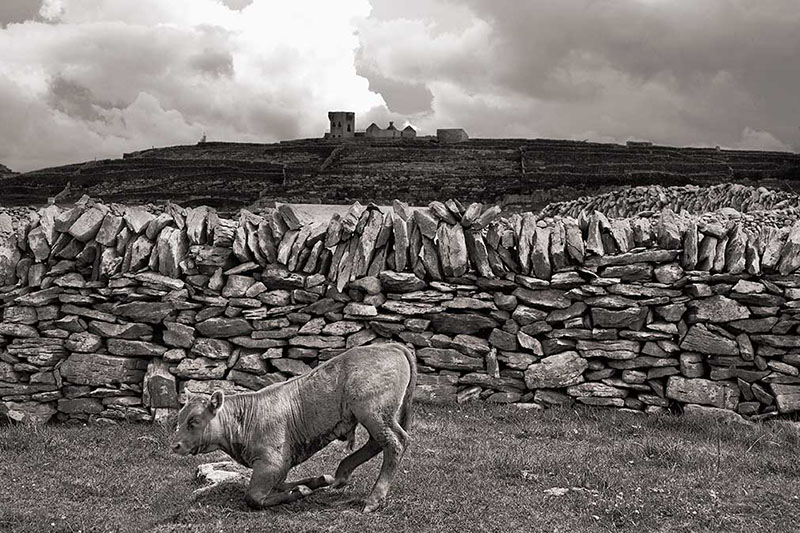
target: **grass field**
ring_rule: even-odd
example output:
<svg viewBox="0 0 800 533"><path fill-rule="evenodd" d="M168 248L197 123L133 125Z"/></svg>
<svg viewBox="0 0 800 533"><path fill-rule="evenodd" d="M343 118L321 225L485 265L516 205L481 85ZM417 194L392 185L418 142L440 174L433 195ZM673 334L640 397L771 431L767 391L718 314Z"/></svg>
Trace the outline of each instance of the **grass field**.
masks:
<svg viewBox="0 0 800 533"><path fill-rule="evenodd" d="M155 531L159 532L334 531L395 532L408 531L796 531L800 530L800 432L789 424L721 425L622 413L611 410L568 409L528 412L504 406L476 405L446 407L418 405L412 441L384 508L367 516L357 510L377 476L378 458L356 471L353 485L339 491L320 491L300 502L254 513L244 505L244 485L227 483L194 498L196 465L225 457L218 453L182 459L167 452L170 430L144 425L96 426L0 427L0 532ZM332 473L345 450L336 442L294 472L294 476Z"/></svg>

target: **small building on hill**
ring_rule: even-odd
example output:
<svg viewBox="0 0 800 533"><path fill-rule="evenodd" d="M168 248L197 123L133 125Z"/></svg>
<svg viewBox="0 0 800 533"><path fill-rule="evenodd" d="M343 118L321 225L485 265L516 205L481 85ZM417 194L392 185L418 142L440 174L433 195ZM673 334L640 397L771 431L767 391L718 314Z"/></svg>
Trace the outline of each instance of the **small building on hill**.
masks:
<svg viewBox="0 0 800 533"><path fill-rule="evenodd" d="M389 126L385 129L380 128L377 124L373 123L364 131L356 131L355 126L355 113L346 111L329 111L328 115L330 130L324 134L324 139L352 139L359 138L382 139L415 139L417 135L416 131L410 124L401 130L399 130L395 127L393 122L389 122Z"/></svg>
<svg viewBox="0 0 800 533"><path fill-rule="evenodd" d="M330 122L330 131L325 134L324 138L350 138L355 137L355 112L337 111L332 111L327 114Z"/></svg>
<svg viewBox="0 0 800 533"><path fill-rule="evenodd" d="M469 140L467 133L464 129L460 128L448 128L444 129L437 129L437 138L439 142L451 143L464 142Z"/></svg>
<svg viewBox="0 0 800 533"><path fill-rule="evenodd" d="M381 129L377 124L373 123L365 130L365 137L370 138L416 138L416 130L409 125L402 130L398 130L390 120L389 125L386 129Z"/></svg>

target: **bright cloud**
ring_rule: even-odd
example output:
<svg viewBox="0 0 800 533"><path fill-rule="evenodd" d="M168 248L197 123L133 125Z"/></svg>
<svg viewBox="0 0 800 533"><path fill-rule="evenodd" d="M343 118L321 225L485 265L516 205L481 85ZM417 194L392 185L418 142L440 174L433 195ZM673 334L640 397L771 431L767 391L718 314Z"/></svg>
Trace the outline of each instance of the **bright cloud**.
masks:
<svg viewBox="0 0 800 533"><path fill-rule="evenodd" d="M381 96L369 90L368 81L355 73L354 58L359 42L355 32L357 22L370 14L367 0L335 2L305 0L283 3L264 1L224 3L212 0L44 0L39 13L43 20L9 24L0 31L0 160L16 171L101 157L119 157L122 152L157 145L197 142L205 130L211 140L267 141L321 135L327 126L326 111L332 108L352 109L360 114L384 105Z"/></svg>

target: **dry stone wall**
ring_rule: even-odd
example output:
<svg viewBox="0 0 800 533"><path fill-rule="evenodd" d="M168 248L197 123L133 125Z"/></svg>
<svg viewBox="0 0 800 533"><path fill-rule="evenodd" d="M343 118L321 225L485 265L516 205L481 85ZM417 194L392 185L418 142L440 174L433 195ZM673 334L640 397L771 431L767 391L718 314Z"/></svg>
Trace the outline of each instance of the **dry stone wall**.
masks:
<svg viewBox="0 0 800 533"><path fill-rule="evenodd" d="M800 411L800 223L781 229L748 225L734 214L694 216L664 210L656 217L610 219L598 210L573 217L538 218L530 213L501 218L498 208L437 201L422 209L410 209L399 201L386 211L358 204L326 223L311 221L289 204L258 214L242 210L237 219L225 219L207 207L185 208L170 204L160 211L95 203L85 197L70 209L52 205L19 217L0 212L0 412L13 420L149 420L165 417L190 393L250 391L300 375L351 347L392 340L416 346L419 366L418 397L439 401L482 400L545 406L578 403L655 412L671 410L725 410L747 416L767 416Z"/></svg>

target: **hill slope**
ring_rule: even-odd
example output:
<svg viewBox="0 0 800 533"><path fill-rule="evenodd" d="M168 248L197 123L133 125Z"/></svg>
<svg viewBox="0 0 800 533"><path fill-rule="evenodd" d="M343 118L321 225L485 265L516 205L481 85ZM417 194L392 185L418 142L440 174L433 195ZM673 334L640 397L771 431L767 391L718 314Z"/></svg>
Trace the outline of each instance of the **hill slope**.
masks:
<svg viewBox="0 0 800 533"><path fill-rule="evenodd" d="M623 186L657 184L666 185L740 183L793 190L793 182L800 182L800 154L650 146L631 146L555 140L475 139L460 144L442 144L430 139L396 142L362 140L344 144L316 139L269 144L211 143L146 150L125 155L122 159L90 162L0 177L0 205L15 205L47 202L47 198L61 193L61 201L86 195L112 202L137 203L172 201L187 205L207 204L225 211L276 200L299 203L348 203L354 200L384 204L398 198L417 205L441 198L456 197L464 201L480 201L538 210L549 202L570 200L583 195L601 193Z"/></svg>

